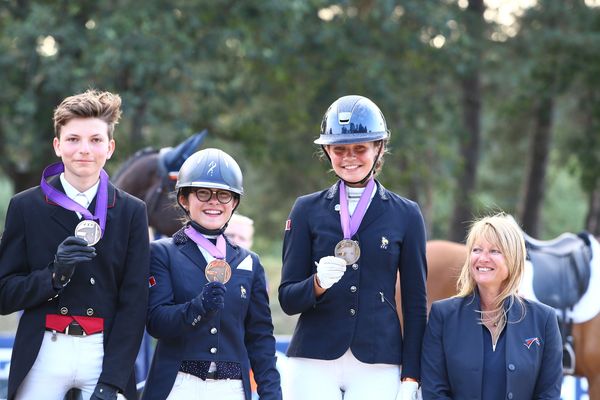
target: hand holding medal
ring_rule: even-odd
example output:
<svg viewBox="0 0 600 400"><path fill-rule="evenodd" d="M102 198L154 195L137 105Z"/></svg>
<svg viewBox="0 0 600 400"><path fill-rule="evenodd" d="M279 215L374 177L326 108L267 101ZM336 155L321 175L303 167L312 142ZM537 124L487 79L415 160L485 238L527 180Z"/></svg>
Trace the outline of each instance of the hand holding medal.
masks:
<svg viewBox="0 0 600 400"><path fill-rule="evenodd" d="M84 219L76 226L75 231L75 236L84 240L85 240L88 246L93 246L98 243L102 236L102 232L99 224L92 220L86 220Z"/></svg>

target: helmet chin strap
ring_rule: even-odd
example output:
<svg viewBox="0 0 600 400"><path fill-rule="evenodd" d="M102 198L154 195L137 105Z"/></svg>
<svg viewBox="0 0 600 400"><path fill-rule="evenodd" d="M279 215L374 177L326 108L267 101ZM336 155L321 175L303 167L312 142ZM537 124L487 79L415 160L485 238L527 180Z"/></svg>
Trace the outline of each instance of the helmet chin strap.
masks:
<svg viewBox="0 0 600 400"><path fill-rule="evenodd" d="M227 222L223 227L222 227L218 229L214 229L212 230L205 228L193 220L190 220L189 223L195 230L204 235L215 236L222 235L225 230L228 224Z"/></svg>

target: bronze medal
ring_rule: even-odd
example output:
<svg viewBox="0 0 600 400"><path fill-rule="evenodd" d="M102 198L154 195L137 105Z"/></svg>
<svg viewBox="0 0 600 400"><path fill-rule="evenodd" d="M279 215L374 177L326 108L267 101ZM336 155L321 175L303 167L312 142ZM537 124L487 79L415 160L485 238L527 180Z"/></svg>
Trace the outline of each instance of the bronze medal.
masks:
<svg viewBox="0 0 600 400"><path fill-rule="evenodd" d="M354 264L360 257L360 248L358 242L353 240L347 239L343 239L337 244L334 251L334 255L345 260L347 265Z"/></svg>
<svg viewBox="0 0 600 400"><path fill-rule="evenodd" d="M205 271L205 275L206 279L210 282L216 281L225 284L230 280L231 276L231 268L229 264L225 260L219 259L215 259L209 263L206 267Z"/></svg>
<svg viewBox="0 0 600 400"><path fill-rule="evenodd" d="M92 220L86 220L84 219L76 226L75 231L75 236L84 239L88 244L88 246L93 246L98 243L102 236L102 232L99 224Z"/></svg>

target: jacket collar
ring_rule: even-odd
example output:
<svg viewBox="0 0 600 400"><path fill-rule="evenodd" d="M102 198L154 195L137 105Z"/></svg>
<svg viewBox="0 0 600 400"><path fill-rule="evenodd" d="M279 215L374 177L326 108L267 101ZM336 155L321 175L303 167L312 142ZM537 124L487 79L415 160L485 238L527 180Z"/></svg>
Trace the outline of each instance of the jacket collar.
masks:
<svg viewBox="0 0 600 400"><path fill-rule="evenodd" d="M331 186L327 191L326 198L329 199L333 199L337 197L337 195L339 188L340 181L339 180ZM377 187L377 191L376 196L379 195L379 196L382 200L386 200L390 199L385 188L379 181L375 180Z"/></svg>
<svg viewBox="0 0 600 400"><path fill-rule="evenodd" d="M109 180L108 185L108 207L109 209L114 207L116 203L116 189L114 185ZM55 188L63 193L66 193L62 185L58 176L54 176L49 179L48 183ZM89 208L94 211L97 196L96 194L90 204ZM56 206L60 206L48 198L48 196L44 194L46 203Z"/></svg>
<svg viewBox="0 0 600 400"><path fill-rule="evenodd" d="M386 215L386 201L390 198L386 189L377 180L376 182L377 186L376 193L371 202L362 220L357 235L363 230L373 223L373 222ZM329 201L329 206L336 216L339 216L339 197L338 193L339 187L339 180L327 190L326 197ZM341 231L341 224L340 229Z"/></svg>
<svg viewBox="0 0 600 400"><path fill-rule="evenodd" d="M75 227L80 221L75 213L60 206L51 200L43 193L45 201L48 205L53 206L50 215L57 223L65 228L67 232L74 233ZM107 214L106 224L108 225L112 219L112 214L109 210L116 206L116 189L110 181L108 183L108 208L109 212ZM57 175L49 179L48 183L58 190L64 193L64 190ZM97 196L95 196L88 208L90 210L95 210Z"/></svg>
<svg viewBox="0 0 600 400"><path fill-rule="evenodd" d="M207 263L199 249L197 244L186 235L184 231L187 226L184 226L175 233L172 237L173 242L180 250L186 256L196 265L203 269ZM240 260L239 259L241 254L238 247L232 245L225 236L226 244L226 255L225 259L233 268Z"/></svg>

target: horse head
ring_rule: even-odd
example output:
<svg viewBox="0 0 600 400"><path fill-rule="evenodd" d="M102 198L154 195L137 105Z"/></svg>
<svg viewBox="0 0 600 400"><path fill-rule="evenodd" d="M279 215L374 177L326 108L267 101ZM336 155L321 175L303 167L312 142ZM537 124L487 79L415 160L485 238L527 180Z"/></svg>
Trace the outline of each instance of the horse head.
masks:
<svg viewBox="0 0 600 400"><path fill-rule="evenodd" d="M114 182L116 186L141 199L147 204L148 222L157 234L170 236L181 227L182 212L176 205L174 197L175 184L178 170L186 159L198 149L208 132L204 130L195 134L173 148L169 147L158 150L146 149L137 152L129 159L125 161L115 175Z"/></svg>
<svg viewBox="0 0 600 400"><path fill-rule="evenodd" d="M160 166L164 168L168 173L177 172L188 157L193 154L203 141L207 133L207 129L195 134L178 145L174 148L168 147L164 148L159 151L159 158Z"/></svg>

